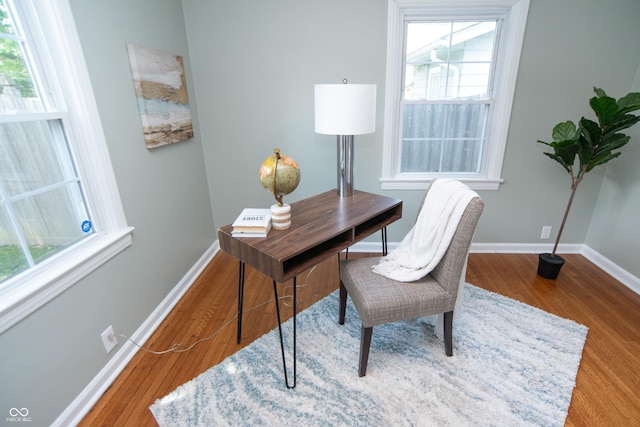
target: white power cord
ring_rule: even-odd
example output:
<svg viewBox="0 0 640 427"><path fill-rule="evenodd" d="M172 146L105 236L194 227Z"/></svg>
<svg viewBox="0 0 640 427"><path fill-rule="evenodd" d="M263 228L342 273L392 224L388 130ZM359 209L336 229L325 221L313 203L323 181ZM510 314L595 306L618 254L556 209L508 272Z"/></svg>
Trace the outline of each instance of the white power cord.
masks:
<svg viewBox="0 0 640 427"><path fill-rule="evenodd" d="M156 351L146 348L127 336L120 334L121 337L129 341L135 345L140 349L150 354L161 355L169 353L181 353L189 351L198 344L209 340L216 336L219 333L226 327L237 319L237 314L233 318L226 322L217 330L212 334L204 338L198 340L185 348L180 348L183 347L183 343L178 343L167 349L162 351ZM283 301L283 305L290 306L286 301L288 299L293 299L293 295L287 297L286 293L287 289L292 289L294 286L286 286L284 289L284 296L277 298ZM308 284L310 274L315 270L316 266L314 266L307 274L305 283L301 285L297 285L297 288L306 287ZM270 300L243 311L243 314L249 312L272 302Z"/></svg>

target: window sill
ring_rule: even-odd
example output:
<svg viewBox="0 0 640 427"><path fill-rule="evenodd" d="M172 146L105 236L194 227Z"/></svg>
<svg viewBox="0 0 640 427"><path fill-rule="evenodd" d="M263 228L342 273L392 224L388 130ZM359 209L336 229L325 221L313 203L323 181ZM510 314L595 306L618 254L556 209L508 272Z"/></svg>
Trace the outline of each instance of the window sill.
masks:
<svg viewBox="0 0 640 427"><path fill-rule="evenodd" d="M382 190L426 190L437 177L403 177L401 178L381 178L380 181ZM473 190L499 190L500 186L504 181L503 179L475 178L470 178L450 176L450 178L456 179L466 184Z"/></svg>
<svg viewBox="0 0 640 427"><path fill-rule="evenodd" d="M39 266L13 278L2 284L4 289L0 291L0 334L37 310L132 244L133 227L127 227L116 232L98 234L83 241L67 252L43 262Z"/></svg>

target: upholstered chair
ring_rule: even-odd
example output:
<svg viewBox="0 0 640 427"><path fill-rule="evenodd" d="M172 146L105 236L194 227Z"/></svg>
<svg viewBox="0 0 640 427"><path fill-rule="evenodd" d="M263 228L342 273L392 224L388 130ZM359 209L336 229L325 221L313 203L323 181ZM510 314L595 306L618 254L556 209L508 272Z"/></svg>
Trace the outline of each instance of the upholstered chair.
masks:
<svg viewBox="0 0 640 427"><path fill-rule="evenodd" d="M380 262L380 257L370 257L344 260L340 262L340 292L339 323L344 325L347 299L349 294L362 323L359 368L359 377L366 374L373 327L378 325L438 314L444 314L444 336L445 352L448 357L453 355L452 329L453 321L453 313L463 273L466 269L466 263L470 246L484 203L479 197L474 197L467 205L444 255L437 265L428 275L416 281L408 282L395 281L372 271L372 267Z"/></svg>

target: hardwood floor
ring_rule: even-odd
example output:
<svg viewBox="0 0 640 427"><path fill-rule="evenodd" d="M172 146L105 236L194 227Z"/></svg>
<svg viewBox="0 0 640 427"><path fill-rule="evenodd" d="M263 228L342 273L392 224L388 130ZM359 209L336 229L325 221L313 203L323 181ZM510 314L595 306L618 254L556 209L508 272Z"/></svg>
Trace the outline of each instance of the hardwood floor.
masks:
<svg viewBox="0 0 640 427"><path fill-rule="evenodd" d="M554 281L543 279L536 275L537 255L525 254L470 254L467 275L468 282L586 325L589 330L566 424L570 426L640 426L640 296L613 279L580 255L562 255L567 261L558 279ZM177 351L214 334L212 338L195 345L191 350L158 355L140 351L87 415L80 426L152 426L157 424L147 408L155 401L277 326L271 281L247 266L244 310L259 306L243 315L243 337L240 345L236 344L237 261L224 253L220 252L144 346L156 351L168 349L178 343L184 344ZM337 257L298 277L299 310L306 308L338 288ZM278 284L279 296L288 292L285 303L290 302L290 283ZM291 316L291 308L284 306L281 314L287 318Z"/></svg>

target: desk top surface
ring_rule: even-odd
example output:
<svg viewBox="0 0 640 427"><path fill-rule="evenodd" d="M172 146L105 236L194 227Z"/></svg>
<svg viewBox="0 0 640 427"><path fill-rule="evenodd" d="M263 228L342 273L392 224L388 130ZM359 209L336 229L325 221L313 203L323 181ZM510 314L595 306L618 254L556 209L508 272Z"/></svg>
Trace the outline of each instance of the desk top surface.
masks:
<svg viewBox="0 0 640 427"><path fill-rule="evenodd" d="M258 238L236 237L231 236L231 224L219 228L218 233L220 245L223 250L255 267L252 257L267 257L280 265L280 270L287 269L281 265L296 256L304 256L307 252L312 259L318 252L334 254L401 217L402 200L359 191L352 196L340 197L335 189L291 204L291 227L285 230L271 230L267 237ZM275 278L283 278L287 273L274 273L269 269L265 272Z"/></svg>

